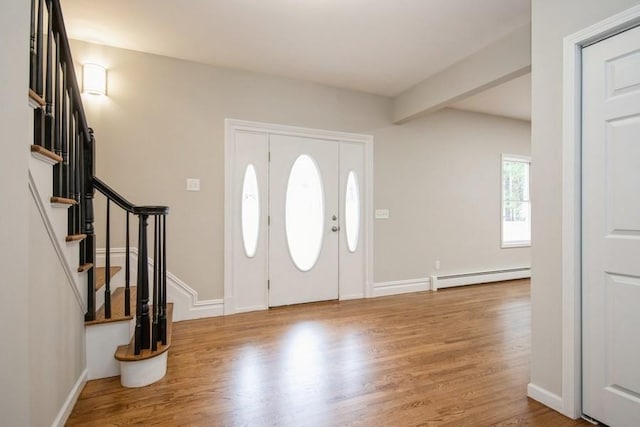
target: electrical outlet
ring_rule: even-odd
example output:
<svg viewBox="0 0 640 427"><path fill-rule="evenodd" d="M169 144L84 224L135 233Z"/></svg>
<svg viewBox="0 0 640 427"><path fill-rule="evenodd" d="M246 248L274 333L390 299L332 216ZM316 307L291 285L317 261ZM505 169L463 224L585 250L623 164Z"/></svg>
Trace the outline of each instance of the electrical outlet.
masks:
<svg viewBox="0 0 640 427"><path fill-rule="evenodd" d="M440 269L440 260L436 260L435 263L435 269L438 270Z"/></svg>
<svg viewBox="0 0 640 427"><path fill-rule="evenodd" d="M187 178L186 183L186 190L189 191L200 191L200 179L194 178Z"/></svg>
<svg viewBox="0 0 640 427"><path fill-rule="evenodd" d="M376 209L375 212L375 219L389 219L389 209Z"/></svg>

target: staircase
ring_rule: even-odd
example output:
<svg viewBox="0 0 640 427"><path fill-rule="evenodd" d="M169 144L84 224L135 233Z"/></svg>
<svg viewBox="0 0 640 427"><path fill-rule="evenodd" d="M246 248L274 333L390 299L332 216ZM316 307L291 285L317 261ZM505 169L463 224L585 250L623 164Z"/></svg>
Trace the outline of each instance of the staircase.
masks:
<svg viewBox="0 0 640 427"><path fill-rule="evenodd" d="M171 339L173 305L166 300L166 220L169 210L167 206L141 206L131 203L95 175L95 137L92 129L88 127L68 41L59 0L31 0L30 78L29 101L34 113L33 144L30 148L32 159L30 163L30 188L38 197L40 210L44 214L50 234L55 235L57 253L70 278L76 285L74 292L85 308L85 334L86 356L89 380L119 375L124 387L141 387L157 381L165 375ZM111 207L122 210L127 219L124 232L126 244L123 265L111 265ZM104 260L97 258L94 206L95 195L106 198ZM137 238L137 249L131 246L131 233ZM137 253L137 263L133 267L131 260ZM130 280L135 269L135 286Z"/></svg>

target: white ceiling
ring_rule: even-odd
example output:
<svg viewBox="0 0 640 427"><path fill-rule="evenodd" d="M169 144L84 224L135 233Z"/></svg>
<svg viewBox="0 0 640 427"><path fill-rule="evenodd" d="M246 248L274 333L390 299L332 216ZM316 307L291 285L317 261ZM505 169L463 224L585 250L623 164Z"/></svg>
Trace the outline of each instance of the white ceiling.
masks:
<svg viewBox="0 0 640 427"><path fill-rule="evenodd" d="M531 120L531 73L525 75L512 80L484 91L449 106L453 108L502 116L529 121Z"/></svg>
<svg viewBox="0 0 640 427"><path fill-rule="evenodd" d="M111 0L107 1L61 0L68 31L71 38L226 67L301 79L334 86L389 96L395 95L480 49L530 21L530 0Z"/></svg>

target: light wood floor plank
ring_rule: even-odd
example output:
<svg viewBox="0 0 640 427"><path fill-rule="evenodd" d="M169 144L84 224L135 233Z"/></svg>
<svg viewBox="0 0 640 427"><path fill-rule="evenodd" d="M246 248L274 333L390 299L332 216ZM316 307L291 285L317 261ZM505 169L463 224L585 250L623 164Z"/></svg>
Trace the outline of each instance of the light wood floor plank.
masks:
<svg viewBox="0 0 640 427"><path fill-rule="evenodd" d="M298 305L259 312L175 323L166 377L156 384L139 389L123 389L117 377L87 383L67 425L169 425L328 426L341 425L364 426L495 426L519 425L562 426L589 425L585 422L571 420L526 397L526 388L529 378L530 336L530 293L528 280L515 281L372 299Z"/></svg>

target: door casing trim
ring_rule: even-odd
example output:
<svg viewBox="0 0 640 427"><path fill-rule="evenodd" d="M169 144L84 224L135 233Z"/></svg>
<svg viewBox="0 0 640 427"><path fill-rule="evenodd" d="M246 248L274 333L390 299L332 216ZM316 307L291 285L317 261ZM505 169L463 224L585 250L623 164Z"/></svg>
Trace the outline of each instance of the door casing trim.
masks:
<svg viewBox="0 0 640 427"><path fill-rule="evenodd" d="M562 361L562 414L572 418L582 417L582 389L581 290L581 219L582 215L581 202L581 150L582 136L581 132L582 86L582 49L585 47L634 27L640 24L640 6L635 6L564 38L563 49L563 84L562 189Z"/></svg>
<svg viewBox="0 0 640 427"><path fill-rule="evenodd" d="M364 149L365 188L362 193L364 197L363 203L364 213L363 236L365 255L365 270L363 288L363 294L366 298L373 296L373 193L373 166L373 136L369 135L284 125L234 119L225 119L225 166L224 227L224 315L232 314L237 312L233 303L233 244L235 236L233 234L233 183L235 159L233 147L235 131L242 131L303 137L357 143L363 144ZM350 299L349 295L343 296ZM338 295L342 299L343 295Z"/></svg>

